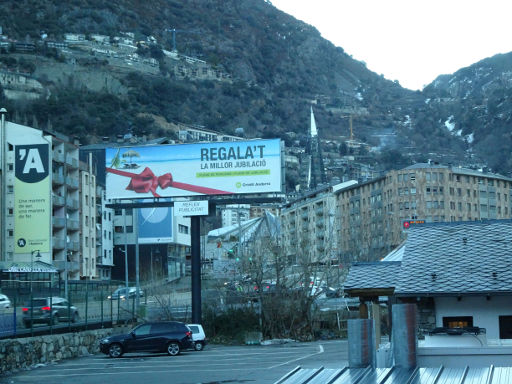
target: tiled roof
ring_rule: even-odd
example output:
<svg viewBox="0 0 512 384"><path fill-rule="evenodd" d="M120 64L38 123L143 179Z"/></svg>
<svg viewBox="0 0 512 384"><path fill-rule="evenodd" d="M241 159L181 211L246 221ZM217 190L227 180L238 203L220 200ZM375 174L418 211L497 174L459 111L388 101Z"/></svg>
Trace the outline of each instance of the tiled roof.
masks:
<svg viewBox="0 0 512 384"><path fill-rule="evenodd" d="M382 262L354 263L351 268L344 285L344 291L367 289L392 289L395 285L400 268L400 261L384 261Z"/></svg>
<svg viewBox="0 0 512 384"><path fill-rule="evenodd" d="M492 221L443 223L414 226L409 229L400 272L398 276L395 292L396 296L420 295L491 294L512 294L512 220L495 220Z"/></svg>

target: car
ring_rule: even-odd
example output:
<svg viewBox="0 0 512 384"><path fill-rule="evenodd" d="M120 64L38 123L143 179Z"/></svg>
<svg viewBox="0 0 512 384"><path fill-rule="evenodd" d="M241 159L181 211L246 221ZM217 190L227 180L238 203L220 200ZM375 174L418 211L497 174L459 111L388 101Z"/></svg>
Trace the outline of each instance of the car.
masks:
<svg viewBox="0 0 512 384"><path fill-rule="evenodd" d="M67 300L60 297L43 297L41 298L33 298L32 300L28 300L22 308L22 320L25 327L29 327L35 323L45 323L49 325L54 325L61 321L68 321L75 323L79 318L78 309Z"/></svg>
<svg viewBox="0 0 512 384"><path fill-rule="evenodd" d="M192 333L193 347L196 351L202 351L207 343L207 339L203 328L201 324L187 324L187 326L191 329Z"/></svg>
<svg viewBox="0 0 512 384"><path fill-rule="evenodd" d="M117 299L125 300L129 298L133 298L136 297L137 288L135 287L124 287L116 289L111 295L107 296L109 300L119 300ZM144 293L142 289L139 288L138 293L139 291L139 297L144 297Z"/></svg>
<svg viewBox="0 0 512 384"><path fill-rule="evenodd" d="M166 321L162 322L154 322L144 323L135 327L127 334L114 335L100 340L100 351L105 354L113 358L120 358L124 353L135 352L167 352L168 355L174 356L179 354L182 350L189 349L193 347L192 331L187 325L181 322L173 321Z"/></svg>
<svg viewBox="0 0 512 384"><path fill-rule="evenodd" d="M11 307L11 303L9 299L6 295L2 294L0 294L0 309L6 309Z"/></svg>

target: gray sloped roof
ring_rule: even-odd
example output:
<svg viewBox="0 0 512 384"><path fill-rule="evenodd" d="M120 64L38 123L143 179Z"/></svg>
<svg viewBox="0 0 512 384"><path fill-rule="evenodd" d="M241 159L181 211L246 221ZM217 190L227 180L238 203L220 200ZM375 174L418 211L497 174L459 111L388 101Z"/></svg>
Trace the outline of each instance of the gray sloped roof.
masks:
<svg viewBox="0 0 512 384"><path fill-rule="evenodd" d="M348 293L353 290L369 290L392 289L395 285L400 268L400 261L383 261L380 262L354 263L350 269L350 270L344 285L344 291Z"/></svg>
<svg viewBox="0 0 512 384"><path fill-rule="evenodd" d="M464 222L429 224L411 227L408 232L401 268L395 288L395 295L400 296L429 295L508 294L512 294L512 220L494 220L492 221Z"/></svg>
<svg viewBox="0 0 512 384"><path fill-rule="evenodd" d="M419 367L415 369L407 369L394 366L390 368L351 368L347 367L333 368L306 368L298 367L274 383L277 384L299 384L303 383L314 384L397 384L409 383L434 384L438 383L451 384L502 384L509 383L512 376L512 367L496 367L492 366L474 367L446 368L442 366L438 367Z"/></svg>

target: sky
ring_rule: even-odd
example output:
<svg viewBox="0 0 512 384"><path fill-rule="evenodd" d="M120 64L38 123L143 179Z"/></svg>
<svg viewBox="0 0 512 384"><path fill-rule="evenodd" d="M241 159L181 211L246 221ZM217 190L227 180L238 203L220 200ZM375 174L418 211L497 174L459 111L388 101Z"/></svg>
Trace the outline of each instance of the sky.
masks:
<svg viewBox="0 0 512 384"><path fill-rule="evenodd" d="M508 0L331 0L270 0L275 7L317 28L323 37L340 47L355 59L365 62L368 69L390 80L398 80L401 86L414 90L421 89L442 74L451 74L462 68L499 53L512 52L512 1Z"/></svg>

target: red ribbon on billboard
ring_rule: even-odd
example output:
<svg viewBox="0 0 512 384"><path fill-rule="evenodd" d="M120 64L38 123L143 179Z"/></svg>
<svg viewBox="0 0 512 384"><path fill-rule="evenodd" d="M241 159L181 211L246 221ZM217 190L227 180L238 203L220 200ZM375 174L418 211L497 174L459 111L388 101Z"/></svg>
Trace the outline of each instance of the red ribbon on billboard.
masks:
<svg viewBox="0 0 512 384"><path fill-rule="evenodd" d="M151 192L154 197L162 197L156 193L157 186L163 189L170 187L208 195L231 194L233 193L206 187L192 185L190 184L173 181L172 174L168 173L160 176L155 175L150 168L146 167L140 174L136 174L112 168L107 167L105 171L115 174L131 178L131 179L126 189L131 190L137 193L146 193Z"/></svg>

